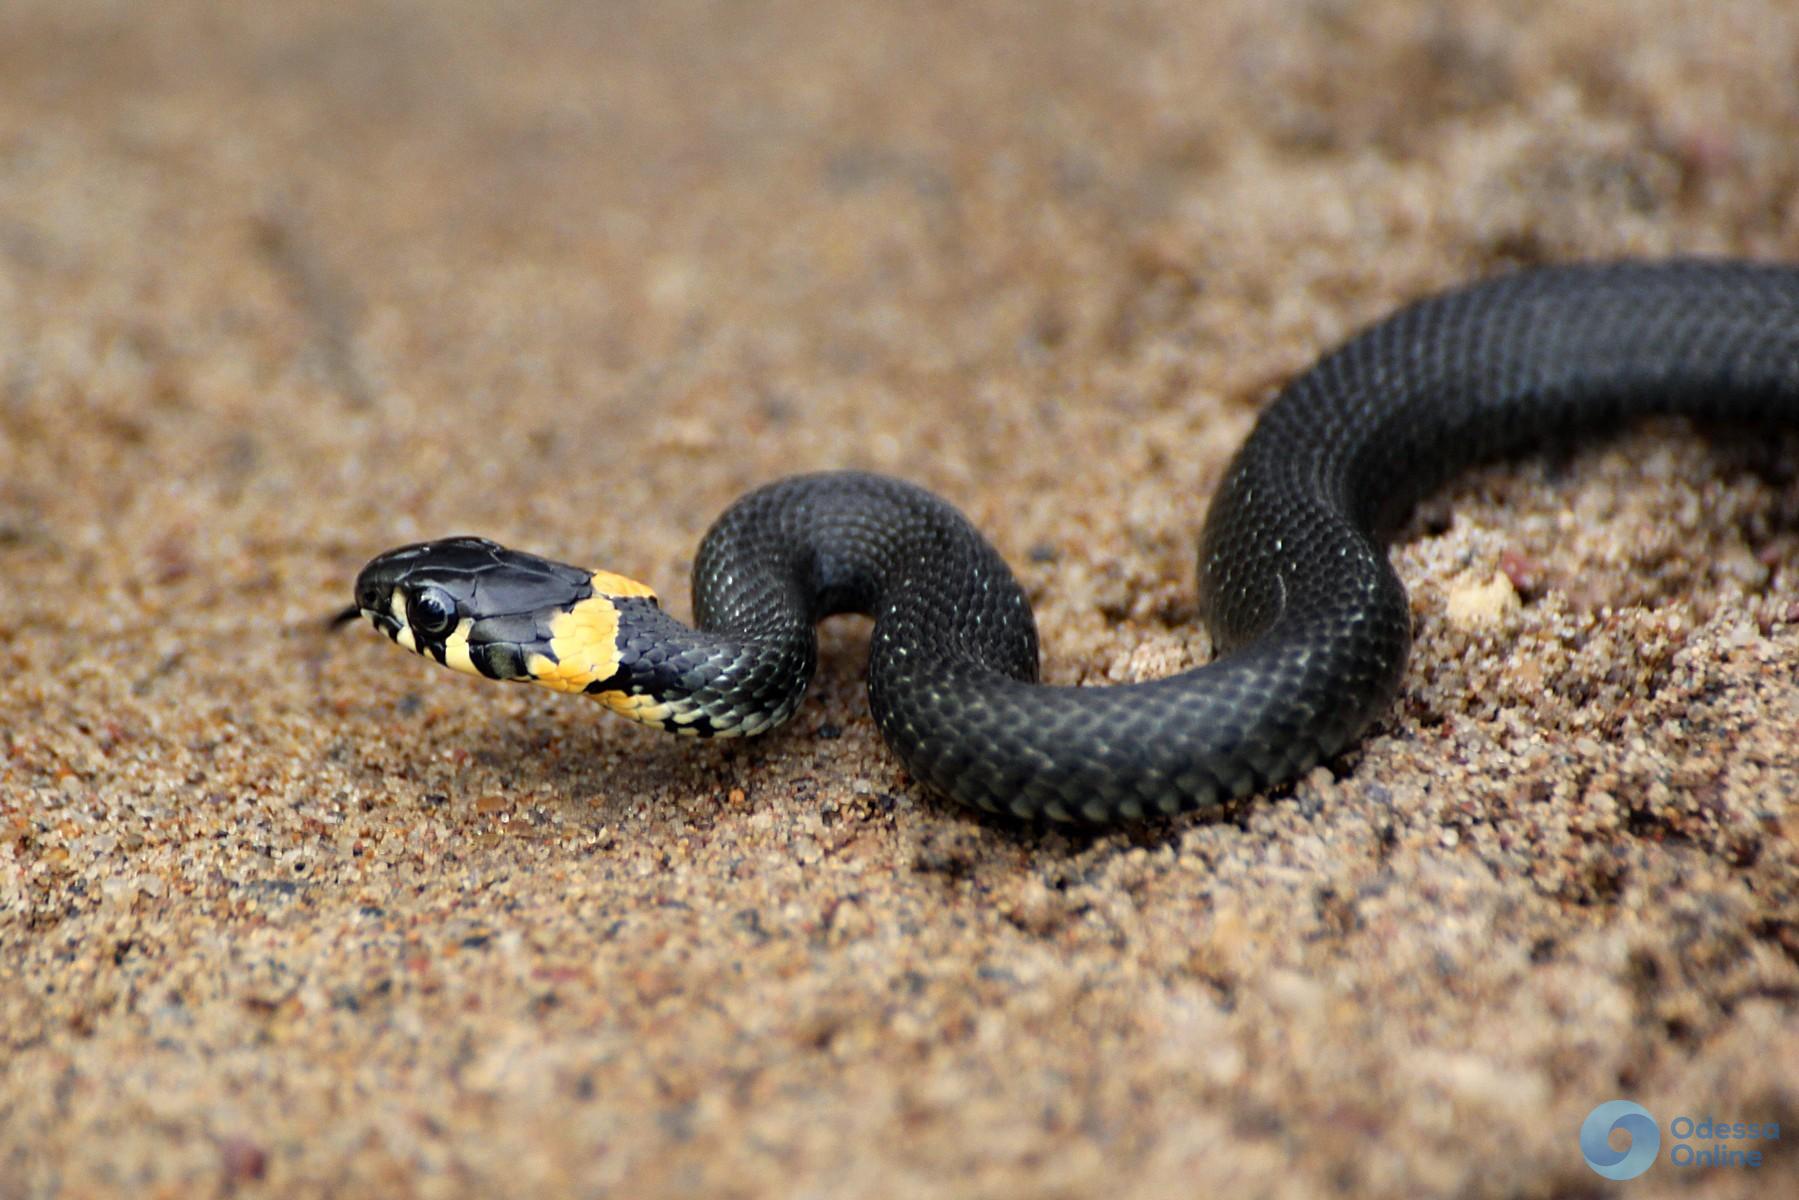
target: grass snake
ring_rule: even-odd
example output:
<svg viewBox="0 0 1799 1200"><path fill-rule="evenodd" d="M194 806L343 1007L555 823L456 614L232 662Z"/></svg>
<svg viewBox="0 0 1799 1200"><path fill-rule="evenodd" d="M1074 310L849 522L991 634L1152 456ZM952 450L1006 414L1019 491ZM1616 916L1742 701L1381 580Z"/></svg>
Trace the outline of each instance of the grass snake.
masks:
<svg viewBox="0 0 1799 1200"><path fill-rule="evenodd" d="M357 577L353 608L405 647L472 674L589 694L623 716L695 736L758 734L793 714L817 663L816 621L842 611L873 616L867 689L881 734L914 777L958 801L1018 817L1106 822L1181 812L1283 782L1349 746L1394 698L1410 646L1409 602L1384 550L1384 538L1413 502L1463 468L1540 442L1657 413L1799 425L1799 268L1679 259L1523 270L1416 302L1362 332L1292 381L1264 412L1232 463L1208 513L1198 553L1201 608L1218 652L1212 663L1168 678L1112 687L1061 687L1038 684L1038 638L1026 596L1000 556L954 507L909 482L852 471L780 479L733 502L704 537L693 566L694 629L666 615L645 585L461 537L401 547L374 558Z"/></svg>

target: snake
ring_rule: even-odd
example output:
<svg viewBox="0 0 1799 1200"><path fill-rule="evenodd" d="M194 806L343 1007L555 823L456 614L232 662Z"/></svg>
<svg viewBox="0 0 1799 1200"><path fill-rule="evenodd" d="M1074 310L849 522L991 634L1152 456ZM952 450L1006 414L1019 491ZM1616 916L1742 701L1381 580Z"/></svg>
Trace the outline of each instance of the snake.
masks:
<svg viewBox="0 0 1799 1200"><path fill-rule="evenodd" d="M1522 268L1416 300L1359 332L1292 379L1263 410L1223 476L1198 538L1199 614L1213 637L1213 660L1173 676L1123 684L1053 686L1039 682L1039 640L1027 595L997 550L946 500L903 480L853 470L800 475L765 484L731 503L703 537L692 564L693 624L670 617L648 585L462 536L406 545L375 556L359 573L341 622L362 616L402 647L469 674L586 695L631 720L698 738L758 735L795 713L818 661L816 622L845 611L871 616L866 686L875 725L912 778L956 801L1017 818L1109 824L1180 813L1279 786L1344 752L1382 715L1399 691L1413 633L1408 599L1385 546L1414 504L1469 466L1651 415L1799 426L1799 267L1723 259L1604 261Z"/></svg>

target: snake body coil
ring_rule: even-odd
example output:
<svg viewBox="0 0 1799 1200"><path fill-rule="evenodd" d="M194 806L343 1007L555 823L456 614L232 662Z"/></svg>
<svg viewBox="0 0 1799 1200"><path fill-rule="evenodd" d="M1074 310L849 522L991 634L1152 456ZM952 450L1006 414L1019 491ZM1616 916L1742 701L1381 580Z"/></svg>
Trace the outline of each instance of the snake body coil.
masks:
<svg viewBox="0 0 1799 1200"><path fill-rule="evenodd" d="M1038 685L1036 631L1025 596L997 553L953 507L911 484L856 472L779 480L734 502L704 538L694 565L695 630L664 616L645 587L464 538L404 547L374 559L358 578L356 608L404 645L469 672L590 693L624 715L689 733L756 733L790 716L813 673L818 619L847 610L874 616L868 679L871 707L885 739L916 777L962 802L1018 816L1107 822L1195 808L1288 779L1348 746L1387 705L1398 687L1410 640L1408 604L1381 537L1410 504L1466 466L1550 438L1654 413L1799 424L1799 269L1723 262L1682 261L1544 268L1467 287L1411 305L1359 335L1292 382L1266 411L1234 461L1208 515L1199 553L1200 599L1220 656L1209 665L1162 680L1107 688Z"/></svg>

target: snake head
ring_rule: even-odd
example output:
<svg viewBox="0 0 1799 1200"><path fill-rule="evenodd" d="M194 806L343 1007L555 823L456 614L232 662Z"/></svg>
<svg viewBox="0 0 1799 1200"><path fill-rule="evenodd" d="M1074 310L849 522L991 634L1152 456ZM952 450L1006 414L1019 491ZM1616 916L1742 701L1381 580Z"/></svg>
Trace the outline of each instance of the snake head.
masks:
<svg viewBox="0 0 1799 1200"><path fill-rule="evenodd" d="M603 572L598 573L507 548L487 539L463 536L397 547L373 558L356 577L353 605L339 620L364 616L398 645L464 673L497 680L534 682L563 691L585 691L612 678L618 670L617 603L625 598L654 605L654 593L639 583Z"/></svg>
<svg viewBox="0 0 1799 1200"><path fill-rule="evenodd" d="M487 539L462 536L403 546L380 554L364 567L356 578L353 609L399 645L464 673L501 680L528 679L527 659L547 647L550 621L592 596L592 572L512 550Z"/></svg>

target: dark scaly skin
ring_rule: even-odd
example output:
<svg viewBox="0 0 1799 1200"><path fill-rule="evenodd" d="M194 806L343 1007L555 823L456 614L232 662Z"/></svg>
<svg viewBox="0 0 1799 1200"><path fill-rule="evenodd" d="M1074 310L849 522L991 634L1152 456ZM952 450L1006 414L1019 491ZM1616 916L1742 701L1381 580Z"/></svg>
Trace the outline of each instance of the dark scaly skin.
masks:
<svg viewBox="0 0 1799 1200"><path fill-rule="evenodd" d="M864 476L813 476L779 482L738 501L709 533L694 571L701 627L727 629L780 596L815 596L813 617L850 609L876 616L869 670L870 702L885 739L918 778L962 802L1015 815L1107 821L1194 808L1284 781L1348 746L1385 707L1398 687L1409 645L1408 601L1380 543L1383 530L1414 501L1466 466L1553 437L1657 412L1799 423L1799 269L1680 261L1545 269L1500 278L1415 304L1365 332L1294 381L1265 413L1233 464L1208 516L1200 553L1201 601L1221 658L1192 672L1146 683L1104 688L1052 688L1036 685L1036 639L1024 598L992 549L946 504L904 483Z"/></svg>
<svg viewBox="0 0 1799 1200"><path fill-rule="evenodd" d="M1382 535L1413 502L1468 465L1579 430L1607 429L1655 412L1799 424L1799 269L1714 261L1551 267L1502 277L1411 305L1350 341L1290 384L1267 410L1234 461L1208 516L1198 560L1203 610L1221 657L1178 676L1126 686L1065 688L1037 685L1037 639L1026 599L999 556L953 507L908 483L857 473L794 477L752 492L729 507L705 538L693 569L698 638L662 617L656 628L696 689L791 712L816 660L815 621L848 610L875 617L869 669L870 702L883 736L917 778L964 803L1017 816L1106 822L1197 808L1285 781L1350 745L1393 698L1411 640L1406 596L1383 550Z"/></svg>
<svg viewBox="0 0 1799 1200"><path fill-rule="evenodd" d="M769 656L798 657L779 648L789 636L812 650L814 620L844 610L874 615L868 676L871 707L884 737L915 776L958 801L1017 816L1104 821L1183 811L1289 777L1350 741L1391 697L1410 638L1405 596L1376 544L1360 537L1353 574L1329 581L1295 572L1312 548L1326 548L1317 533L1286 533L1293 594L1276 635L1195 671L1146 683L1105 687L1051 687L1037 684L1037 642L1028 603L998 555L953 507L913 485L878 476L847 473L789 477L734 502L707 536L694 569L698 626L713 633L767 623L772 611L804 614L766 646ZM1232 616L1252 622L1277 595L1265 587L1259 595L1241 592ZM1229 561L1213 559L1214 578Z"/></svg>

